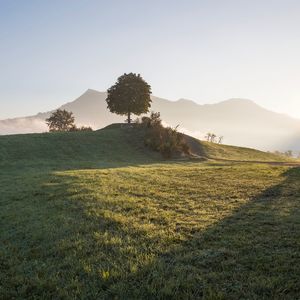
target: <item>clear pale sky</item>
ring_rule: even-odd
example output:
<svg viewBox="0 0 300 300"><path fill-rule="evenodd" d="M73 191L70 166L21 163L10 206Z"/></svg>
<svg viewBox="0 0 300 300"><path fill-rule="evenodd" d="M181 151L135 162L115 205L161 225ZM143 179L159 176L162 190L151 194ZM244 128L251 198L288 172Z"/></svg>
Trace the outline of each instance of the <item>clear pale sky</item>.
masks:
<svg viewBox="0 0 300 300"><path fill-rule="evenodd" d="M124 72L139 72L152 86L153 94L173 100L180 98L188 98L202 104L218 102L233 97L248 98L269 109L290 114L300 118L300 1L278 0L188 0L184 1L168 0L137 1L133 0L108 1L68 0L13 0L0 0L0 119L33 114L51 109L74 99L89 88L105 91Z"/></svg>

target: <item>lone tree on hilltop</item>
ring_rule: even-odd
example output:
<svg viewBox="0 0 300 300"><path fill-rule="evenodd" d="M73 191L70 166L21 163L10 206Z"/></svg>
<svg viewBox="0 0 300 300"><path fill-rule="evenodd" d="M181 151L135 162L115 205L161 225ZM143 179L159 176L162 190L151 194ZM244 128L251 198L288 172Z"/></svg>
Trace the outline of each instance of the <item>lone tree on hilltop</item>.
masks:
<svg viewBox="0 0 300 300"><path fill-rule="evenodd" d="M75 123L75 119L72 112L69 112L65 110L64 110L59 109L54 112L51 115L47 120L46 118L46 124L48 125L49 129L50 132L63 131L69 131L76 127L74 121Z"/></svg>
<svg viewBox="0 0 300 300"><path fill-rule="evenodd" d="M149 84L138 74L132 73L125 74L119 77L117 81L113 86L108 89L106 102L107 102L109 110L113 113L121 115L127 115L127 121L129 125L131 122L131 114L139 115L143 113L147 113L151 105L151 88Z"/></svg>

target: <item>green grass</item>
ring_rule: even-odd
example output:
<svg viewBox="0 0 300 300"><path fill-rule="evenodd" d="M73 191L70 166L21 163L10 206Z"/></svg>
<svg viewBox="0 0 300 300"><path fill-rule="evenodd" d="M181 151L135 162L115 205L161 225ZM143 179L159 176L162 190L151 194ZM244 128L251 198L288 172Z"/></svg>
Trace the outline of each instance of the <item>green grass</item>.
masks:
<svg viewBox="0 0 300 300"><path fill-rule="evenodd" d="M84 167L90 166L97 167L127 164L146 163L156 162L162 160L159 154L146 149L143 142L143 131L136 129L120 129L120 124L113 124L104 129L94 132L51 133L3 136L0 136L0 166L14 164L17 168L21 166L27 166L54 167L61 166L63 169L69 166L79 166L82 162ZM195 149L195 153L200 156L211 159L219 159L249 161L293 161L292 159L286 158L269 153L247 148L215 144L201 141L192 138L188 141Z"/></svg>
<svg viewBox="0 0 300 300"><path fill-rule="evenodd" d="M89 132L51 133L3 136L0 136L0 166L4 166L8 165L11 168L28 167L30 166L42 168L62 168L62 169L75 167L97 167L118 166L141 163L146 163L156 161L160 159L160 154L147 150L144 146L142 132L135 130L133 135L130 129L113 129L115 128Z"/></svg>
<svg viewBox="0 0 300 300"><path fill-rule="evenodd" d="M115 129L109 129L92 133L53 134L0 137L0 299L211 299L297 299L300 295L299 281L300 275L300 169L281 166L225 162L162 161L160 156L146 150L141 145L140 136Z"/></svg>
<svg viewBox="0 0 300 300"><path fill-rule="evenodd" d="M203 155L209 158L214 159L234 160L243 161L271 162L290 162L294 161L294 159L282 156L277 155L272 153L265 152L254 149L242 147L231 146L227 145L223 145L202 141L196 141L202 146Z"/></svg>

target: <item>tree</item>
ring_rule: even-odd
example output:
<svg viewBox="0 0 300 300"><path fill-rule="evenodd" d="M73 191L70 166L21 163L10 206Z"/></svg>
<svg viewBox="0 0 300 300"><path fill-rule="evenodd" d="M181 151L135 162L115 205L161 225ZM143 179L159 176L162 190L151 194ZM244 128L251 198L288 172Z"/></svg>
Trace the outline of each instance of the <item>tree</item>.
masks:
<svg viewBox="0 0 300 300"><path fill-rule="evenodd" d="M214 143L217 136L216 134L212 133L211 136L211 142Z"/></svg>
<svg viewBox="0 0 300 300"><path fill-rule="evenodd" d="M119 77L117 81L113 86L108 89L106 102L107 102L109 110L113 113L121 115L127 115L127 121L130 125L131 121L131 114L139 115L143 113L147 113L151 105L151 88L149 84L138 74L132 73L126 74Z"/></svg>
<svg viewBox="0 0 300 300"><path fill-rule="evenodd" d="M211 140L212 133L208 132L210 133L207 133L205 137L208 142Z"/></svg>
<svg viewBox="0 0 300 300"><path fill-rule="evenodd" d="M210 142L214 143L216 141L217 135L214 133L209 133L211 132L207 133L205 137L208 142Z"/></svg>
<svg viewBox="0 0 300 300"><path fill-rule="evenodd" d="M224 137L223 136L219 136L218 139L218 143L221 144L222 144Z"/></svg>
<svg viewBox="0 0 300 300"><path fill-rule="evenodd" d="M64 110L59 109L54 112L51 115L46 121L47 124L50 132L63 131L69 131L76 127L74 123L75 119L72 112L69 112L65 110Z"/></svg>

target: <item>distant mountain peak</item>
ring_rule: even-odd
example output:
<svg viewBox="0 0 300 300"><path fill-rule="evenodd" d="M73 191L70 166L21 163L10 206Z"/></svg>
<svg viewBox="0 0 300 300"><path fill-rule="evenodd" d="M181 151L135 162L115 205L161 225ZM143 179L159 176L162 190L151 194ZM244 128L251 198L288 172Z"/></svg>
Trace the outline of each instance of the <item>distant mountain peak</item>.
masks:
<svg viewBox="0 0 300 300"><path fill-rule="evenodd" d="M90 89L90 88L86 90L83 94L83 95L90 94L103 94L106 92L97 91L99 90Z"/></svg>
<svg viewBox="0 0 300 300"><path fill-rule="evenodd" d="M231 98L229 99L228 99L224 101L219 102L219 104L251 104L257 106L259 105L252 100L244 98Z"/></svg>
<svg viewBox="0 0 300 300"><path fill-rule="evenodd" d="M187 99L183 98L181 98L177 100L176 103L184 103L196 105L200 105L198 104L192 100Z"/></svg>
<svg viewBox="0 0 300 300"><path fill-rule="evenodd" d="M80 103L84 100L86 102L92 101L92 103L95 99L102 98L106 98L106 92L102 92L92 89L87 89L84 93L79 96L79 97L72 101L67 103L64 105L62 106L64 107L67 105L74 103Z"/></svg>

